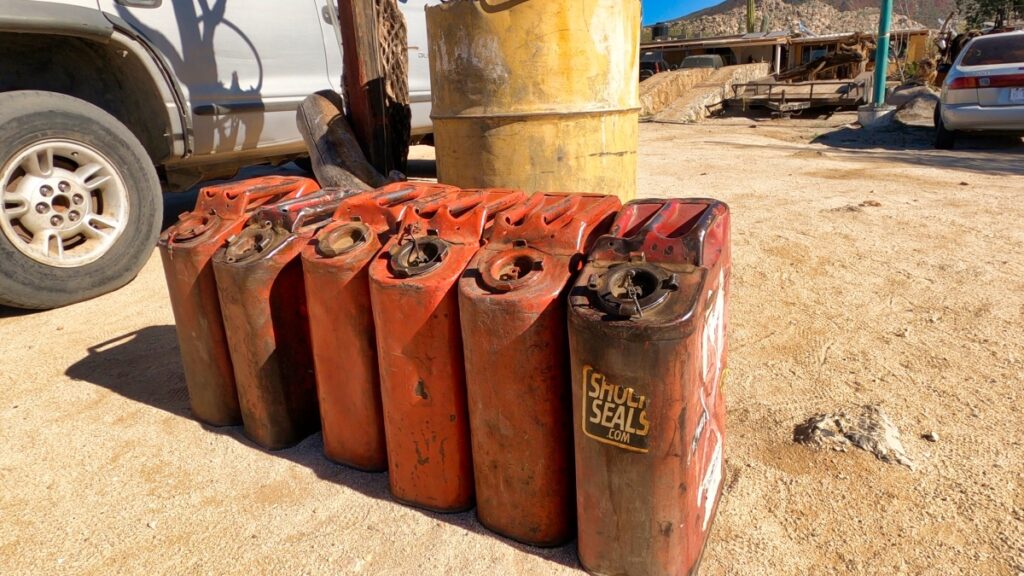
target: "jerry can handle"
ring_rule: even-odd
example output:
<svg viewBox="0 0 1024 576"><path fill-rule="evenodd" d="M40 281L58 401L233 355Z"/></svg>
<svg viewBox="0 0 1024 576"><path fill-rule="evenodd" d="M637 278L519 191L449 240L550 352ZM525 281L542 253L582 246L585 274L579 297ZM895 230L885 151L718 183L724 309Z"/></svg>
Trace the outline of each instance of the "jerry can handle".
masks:
<svg viewBox="0 0 1024 576"><path fill-rule="evenodd" d="M295 233L310 224L316 224L321 222L334 214L340 201L308 207L303 208L296 213L293 221L288 228L290 232Z"/></svg>
<svg viewBox="0 0 1024 576"><path fill-rule="evenodd" d="M378 205L388 207L417 199L423 195L423 191L415 187L410 185L397 190L390 191L381 195L377 201Z"/></svg>
<svg viewBox="0 0 1024 576"><path fill-rule="evenodd" d="M511 208L522 201L525 196L523 192L517 191L513 191L501 195L496 199L486 204L485 208L488 215L493 215Z"/></svg>
<svg viewBox="0 0 1024 576"><path fill-rule="evenodd" d="M567 214L573 213L577 208L581 201L579 195L570 195L544 210L542 214L543 224L550 225Z"/></svg>
<svg viewBox="0 0 1024 576"><path fill-rule="evenodd" d="M293 233L298 231L309 222L322 220L333 215L341 201L358 192L345 189L330 189L311 196L289 200L263 209L259 219L269 221Z"/></svg>

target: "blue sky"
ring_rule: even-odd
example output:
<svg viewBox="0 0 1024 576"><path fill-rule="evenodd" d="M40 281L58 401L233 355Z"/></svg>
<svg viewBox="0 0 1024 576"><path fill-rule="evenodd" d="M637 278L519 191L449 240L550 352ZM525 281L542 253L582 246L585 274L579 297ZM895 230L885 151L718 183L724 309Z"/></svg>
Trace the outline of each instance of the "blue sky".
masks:
<svg viewBox="0 0 1024 576"><path fill-rule="evenodd" d="M642 0L643 6L643 23L647 25L674 18L720 3L723 0Z"/></svg>

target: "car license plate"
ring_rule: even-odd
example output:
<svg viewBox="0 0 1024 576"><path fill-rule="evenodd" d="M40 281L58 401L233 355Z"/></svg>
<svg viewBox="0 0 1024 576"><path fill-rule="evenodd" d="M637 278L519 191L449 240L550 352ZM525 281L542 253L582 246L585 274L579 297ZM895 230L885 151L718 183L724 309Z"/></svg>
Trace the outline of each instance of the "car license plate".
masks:
<svg viewBox="0 0 1024 576"><path fill-rule="evenodd" d="M1024 103L1024 87L1019 87L1015 88L1010 88L1010 101L1013 103Z"/></svg>

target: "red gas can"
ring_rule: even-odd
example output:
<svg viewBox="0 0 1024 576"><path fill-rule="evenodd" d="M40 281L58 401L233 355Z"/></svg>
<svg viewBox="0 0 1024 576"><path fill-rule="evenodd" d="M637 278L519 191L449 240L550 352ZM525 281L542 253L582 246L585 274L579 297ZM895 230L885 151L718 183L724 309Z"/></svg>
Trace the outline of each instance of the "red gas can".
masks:
<svg viewBox="0 0 1024 576"><path fill-rule="evenodd" d="M269 176L200 189L196 209L180 216L178 221L161 235L159 246L176 326L184 373L193 414L198 419L214 426L237 425L241 420L234 377L224 329L211 260L214 254L229 238L240 231L249 215L259 207L308 194L320 189L315 181L307 178Z"/></svg>
<svg viewBox="0 0 1024 576"><path fill-rule="evenodd" d="M403 220L400 234L389 241L370 267L370 292L377 337L391 492L398 500L437 511L451 512L469 509L473 504L473 478L465 390L465 377L456 287L458 279L481 244L486 225L496 214L522 201L524 193L504 190L460 191L449 204L417 209Z"/></svg>
<svg viewBox="0 0 1024 576"><path fill-rule="evenodd" d="M245 229L214 256L214 267L245 432L256 443L271 451L295 444L320 428L316 397L314 368L309 343L309 330L301 264L297 256L317 230L327 222L341 200L352 193L344 190L325 190L320 193L263 209L254 215Z"/></svg>
<svg viewBox="0 0 1024 576"><path fill-rule="evenodd" d="M571 394L568 355L565 297L572 276L579 271L584 254L599 235L607 231L621 204L617 197L592 195L534 194L525 213L497 217L488 244L478 252L459 282L459 290L478 517L482 524L500 534L532 545L555 546L572 539L576 526Z"/></svg>
<svg viewBox="0 0 1024 576"><path fill-rule="evenodd" d="M576 457L579 556L584 568L598 574L613 574L682 576L696 572L723 487L724 404L720 393L727 354L725 337L731 264L728 206L713 200L632 201L623 208L610 234L598 240L570 297L569 322Z"/></svg>
<svg viewBox="0 0 1024 576"><path fill-rule="evenodd" d="M425 202L439 202L458 189L442 185L404 182L389 185L343 202L334 216L335 221L324 228L302 252L302 259L325 453L331 460L367 471L387 470L387 453L381 404L376 339L370 303L368 271L370 263L384 245L395 233L406 211Z"/></svg>

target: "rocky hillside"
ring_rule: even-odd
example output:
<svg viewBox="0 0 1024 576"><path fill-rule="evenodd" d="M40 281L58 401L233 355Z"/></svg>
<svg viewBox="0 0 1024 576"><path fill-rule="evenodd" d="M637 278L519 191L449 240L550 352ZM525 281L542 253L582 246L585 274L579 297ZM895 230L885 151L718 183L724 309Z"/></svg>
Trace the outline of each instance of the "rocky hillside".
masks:
<svg viewBox="0 0 1024 576"><path fill-rule="evenodd" d="M800 22L813 33L820 34L861 31L876 31L878 24L879 0L757 0L757 30L761 29L766 13L770 30L798 30ZM735 34L746 30L746 0L727 0L719 4L670 22L670 35L677 37L703 37ZM956 0L895 0L894 26L898 29L929 27L938 29L938 19L947 17Z"/></svg>

